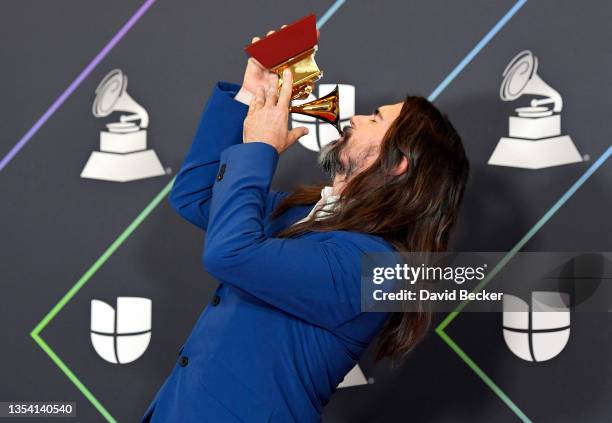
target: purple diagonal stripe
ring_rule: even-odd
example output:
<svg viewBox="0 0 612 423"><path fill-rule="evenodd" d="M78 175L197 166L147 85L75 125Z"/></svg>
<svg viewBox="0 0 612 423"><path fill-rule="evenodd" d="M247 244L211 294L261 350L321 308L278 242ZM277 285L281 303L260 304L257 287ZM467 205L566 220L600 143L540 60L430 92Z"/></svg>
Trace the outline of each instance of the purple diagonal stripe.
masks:
<svg viewBox="0 0 612 423"><path fill-rule="evenodd" d="M46 122L62 105L105 57L138 21L156 0L146 0L132 16L104 47L83 70L61 95L57 98L49 108L15 145L0 162L0 171L2 171L6 166L31 139Z"/></svg>

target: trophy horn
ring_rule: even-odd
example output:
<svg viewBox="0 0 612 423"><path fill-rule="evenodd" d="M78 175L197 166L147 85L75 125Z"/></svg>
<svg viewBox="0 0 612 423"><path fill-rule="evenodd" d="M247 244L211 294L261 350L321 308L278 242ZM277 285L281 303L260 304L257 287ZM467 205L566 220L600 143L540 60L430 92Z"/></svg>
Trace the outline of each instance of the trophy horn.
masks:
<svg viewBox="0 0 612 423"><path fill-rule="evenodd" d="M343 133L340 124L339 89L337 84L336 87L328 94L320 98L304 104L289 107L289 113L295 113L313 117L324 121L333 125L341 136Z"/></svg>

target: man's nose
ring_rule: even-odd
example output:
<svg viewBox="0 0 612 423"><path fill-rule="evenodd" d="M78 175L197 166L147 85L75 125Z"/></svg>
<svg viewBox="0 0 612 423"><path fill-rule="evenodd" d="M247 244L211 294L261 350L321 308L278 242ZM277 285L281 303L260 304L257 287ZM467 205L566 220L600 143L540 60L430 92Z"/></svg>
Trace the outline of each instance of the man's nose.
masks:
<svg viewBox="0 0 612 423"><path fill-rule="evenodd" d="M360 117L359 115L354 115L356 116L351 117L349 121L352 127L355 128L357 127L358 123L357 123Z"/></svg>

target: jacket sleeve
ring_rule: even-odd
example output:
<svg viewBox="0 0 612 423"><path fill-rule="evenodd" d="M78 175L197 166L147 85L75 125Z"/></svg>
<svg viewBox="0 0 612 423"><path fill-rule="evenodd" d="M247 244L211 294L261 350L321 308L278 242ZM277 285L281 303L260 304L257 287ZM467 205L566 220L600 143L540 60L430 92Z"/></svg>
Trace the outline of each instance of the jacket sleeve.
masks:
<svg viewBox="0 0 612 423"><path fill-rule="evenodd" d="M233 98L239 89L240 85L224 82L218 82L215 87L202 113L201 118L190 149L177 175L169 197L170 204L182 217L204 230L207 229L212 188L219 169L219 159L222 151L230 146L242 143L243 122L249 107ZM272 210L275 205L287 193L279 192L271 192L266 199L267 211Z"/></svg>
<svg viewBox="0 0 612 423"><path fill-rule="evenodd" d="M209 273L223 282L237 287L290 314L330 330L360 314L360 246L346 238L336 237L331 232L329 238L322 242L306 238L281 238L267 237L264 232L264 220L267 195L278 159L278 153L272 146L259 142L230 146L221 154L221 166L225 165L224 177L215 183L203 260L204 265Z"/></svg>

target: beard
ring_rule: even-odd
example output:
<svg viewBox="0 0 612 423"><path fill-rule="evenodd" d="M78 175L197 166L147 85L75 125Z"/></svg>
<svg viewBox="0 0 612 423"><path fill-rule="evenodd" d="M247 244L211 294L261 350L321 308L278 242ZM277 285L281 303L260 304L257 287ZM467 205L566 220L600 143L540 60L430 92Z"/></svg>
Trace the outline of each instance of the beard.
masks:
<svg viewBox="0 0 612 423"><path fill-rule="evenodd" d="M347 163L343 163L341 156L342 152L350 140L353 128L349 126L347 126L342 129L344 133L342 137L327 144L320 152L318 158L318 164L324 173L330 177L333 181L337 175L343 176L345 180L352 176L357 168L357 163L350 156Z"/></svg>

